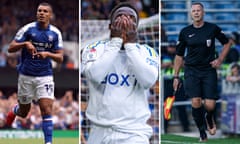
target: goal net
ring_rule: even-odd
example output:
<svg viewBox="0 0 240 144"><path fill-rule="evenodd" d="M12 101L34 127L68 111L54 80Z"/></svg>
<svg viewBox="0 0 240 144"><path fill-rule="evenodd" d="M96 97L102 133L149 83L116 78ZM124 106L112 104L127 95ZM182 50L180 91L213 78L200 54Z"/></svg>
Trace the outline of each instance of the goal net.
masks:
<svg viewBox="0 0 240 144"><path fill-rule="evenodd" d="M82 49L87 46L87 45L96 41L108 39L110 34L110 32L108 29L109 21L107 20L81 20L81 49ZM143 44L147 44L153 48L158 52L159 52L159 15L154 15L154 16L140 20L138 29L139 39L139 43ZM149 91L148 95L149 105L150 110L152 115L148 121L148 123L152 126L153 130L153 135L150 140L150 144L159 144L159 86L159 82L157 82ZM81 77L81 115L82 113L81 120L81 129L82 139L87 139L89 134L90 126L90 122L85 116L85 110L88 99L88 88L86 79L82 76Z"/></svg>

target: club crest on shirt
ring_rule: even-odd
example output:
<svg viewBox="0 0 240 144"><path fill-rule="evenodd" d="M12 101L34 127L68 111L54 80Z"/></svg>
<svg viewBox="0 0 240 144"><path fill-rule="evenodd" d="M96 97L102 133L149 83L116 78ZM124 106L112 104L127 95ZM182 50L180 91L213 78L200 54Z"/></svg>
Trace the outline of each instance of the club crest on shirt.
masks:
<svg viewBox="0 0 240 144"><path fill-rule="evenodd" d="M210 47L212 42L211 43L211 39L208 39L207 41L206 39L207 47Z"/></svg>
<svg viewBox="0 0 240 144"><path fill-rule="evenodd" d="M52 35L48 35L48 39L49 41L53 41L53 36Z"/></svg>
<svg viewBox="0 0 240 144"><path fill-rule="evenodd" d="M91 48L89 51L88 56L87 54L87 59L90 60L94 60L97 56L97 50L95 48Z"/></svg>
<svg viewBox="0 0 240 144"><path fill-rule="evenodd" d="M36 33L32 33L31 36L34 37L36 36Z"/></svg>

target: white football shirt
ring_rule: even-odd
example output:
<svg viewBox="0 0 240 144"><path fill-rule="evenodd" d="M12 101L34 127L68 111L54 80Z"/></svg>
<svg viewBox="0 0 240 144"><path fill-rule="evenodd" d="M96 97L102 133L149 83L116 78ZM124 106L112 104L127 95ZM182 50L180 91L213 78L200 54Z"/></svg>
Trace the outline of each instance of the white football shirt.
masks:
<svg viewBox="0 0 240 144"><path fill-rule="evenodd" d="M90 96L86 113L87 117L96 125L113 127L122 131L142 131L147 133L151 133L151 127L146 124L146 122L150 116L150 112L146 92L150 87L154 85L158 77L158 72L159 62L158 55L155 50L146 45L141 45L137 43L128 43L124 44L125 50L121 50L123 40L120 38L112 38L111 40L99 41L86 47L83 51L82 56L82 72L88 80Z"/></svg>

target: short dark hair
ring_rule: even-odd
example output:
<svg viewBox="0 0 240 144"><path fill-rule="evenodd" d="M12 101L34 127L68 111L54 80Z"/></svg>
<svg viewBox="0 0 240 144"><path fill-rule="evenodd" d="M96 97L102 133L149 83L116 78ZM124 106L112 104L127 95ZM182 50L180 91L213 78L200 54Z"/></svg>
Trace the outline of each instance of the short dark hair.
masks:
<svg viewBox="0 0 240 144"><path fill-rule="evenodd" d="M51 11L53 11L53 9L51 5L52 4L50 4L46 2L41 2L38 6L42 5L40 6L46 6L50 7Z"/></svg>
<svg viewBox="0 0 240 144"><path fill-rule="evenodd" d="M111 21L112 19L112 17L115 11L120 8L123 7L128 7L132 9L136 12L137 16L137 24L139 21L139 15L137 10L133 4L129 2L120 2L119 4L114 7L111 11L110 16L109 17Z"/></svg>
<svg viewBox="0 0 240 144"><path fill-rule="evenodd" d="M192 5L200 5L204 10L204 5L200 2L193 2Z"/></svg>

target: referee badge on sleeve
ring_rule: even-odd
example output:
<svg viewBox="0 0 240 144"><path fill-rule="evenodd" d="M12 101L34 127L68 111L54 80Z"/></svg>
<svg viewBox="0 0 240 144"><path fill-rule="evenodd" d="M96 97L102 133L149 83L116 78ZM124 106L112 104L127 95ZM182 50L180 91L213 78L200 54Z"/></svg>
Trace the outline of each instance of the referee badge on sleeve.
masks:
<svg viewBox="0 0 240 144"><path fill-rule="evenodd" d="M207 41L206 39L207 47L210 47L212 42L211 43L211 39L208 39Z"/></svg>

